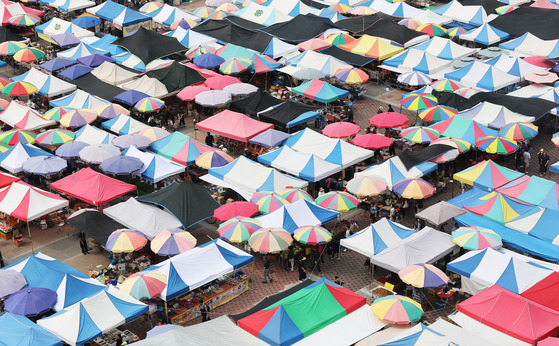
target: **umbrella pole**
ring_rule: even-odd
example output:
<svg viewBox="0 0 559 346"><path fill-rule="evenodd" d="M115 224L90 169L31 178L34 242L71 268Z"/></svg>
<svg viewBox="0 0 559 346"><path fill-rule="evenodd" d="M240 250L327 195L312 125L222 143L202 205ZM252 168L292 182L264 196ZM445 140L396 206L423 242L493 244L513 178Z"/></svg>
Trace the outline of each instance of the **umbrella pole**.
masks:
<svg viewBox="0 0 559 346"><path fill-rule="evenodd" d="M168 320L168 309L167 302L166 299L164 303L165 311L165 316ZM171 322L172 324L172 319Z"/></svg>
<svg viewBox="0 0 559 346"><path fill-rule="evenodd" d="M28 234L30 239L30 243L32 248L32 252L34 255L34 249L32 241L32 238L29 225L29 222L27 222L27 226Z"/></svg>

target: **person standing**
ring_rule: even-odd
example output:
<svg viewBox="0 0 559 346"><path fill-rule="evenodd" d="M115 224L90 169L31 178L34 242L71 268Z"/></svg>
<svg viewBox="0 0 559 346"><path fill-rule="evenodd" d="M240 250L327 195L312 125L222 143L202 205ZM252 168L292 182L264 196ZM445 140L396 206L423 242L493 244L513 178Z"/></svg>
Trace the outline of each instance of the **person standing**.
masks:
<svg viewBox="0 0 559 346"><path fill-rule="evenodd" d="M544 151L542 155L541 161L541 165L542 175L546 175L549 167L549 163L550 159L547 153L547 152Z"/></svg>
<svg viewBox="0 0 559 346"><path fill-rule="evenodd" d="M299 276L299 281L303 281L307 278L307 274L304 261L306 260L306 257L301 257L303 258L299 259L297 263Z"/></svg>
<svg viewBox="0 0 559 346"><path fill-rule="evenodd" d="M290 268L290 271L293 272L294 270L294 251L293 246L289 246L288 253L288 260Z"/></svg>
<svg viewBox="0 0 559 346"><path fill-rule="evenodd" d="M270 261L268 256L266 256L264 263L264 278L263 283L267 283L267 278L269 278L271 284L273 281L273 280L270 275Z"/></svg>
<svg viewBox="0 0 559 346"><path fill-rule="evenodd" d="M208 314L210 310L209 306L204 302L203 298L200 298L199 302L200 304L200 311L202 319L202 322L205 322L212 319L208 316Z"/></svg>
<svg viewBox="0 0 559 346"><path fill-rule="evenodd" d="M206 138L205 137L205 142L207 146L212 147L214 146L214 139L213 135L210 135L212 134L208 132Z"/></svg>
<svg viewBox="0 0 559 346"><path fill-rule="evenodd" d="M118 346L122 346L123 342L123 340L121 334L117 334L116 338L115 342L116 341L115 345Z"/></svg>
<svg viewBox="0 0 559 346"><path fill-rule="evenodd" d="M525 150L523 154L523 159L525 164L525 168L527 172L528 171L530 164L531 155L529 151L530 150Z"/></svg>
<svg viewBox="0 0 559 346"><path fill-rule="evenodd" d="M394 112L394 110L392 106L392 105L389 104L388 107L387 112Z"/></svg>
<svg viewBox="0 0 559 346"><path fill-rule="evenodd" d="M81 250L84 255L88 254L88 249L87 240L86 236L84 232L80 232L79 239L80 246Z"/></svg>
<svg viewBox="0 0 559 346"><path fill-rule="evenodd" d="M314 247L313 255L314 265L313 271L315 267L319 273L320 271L321 273L320 260L321 254L317 247Z"/></svg>

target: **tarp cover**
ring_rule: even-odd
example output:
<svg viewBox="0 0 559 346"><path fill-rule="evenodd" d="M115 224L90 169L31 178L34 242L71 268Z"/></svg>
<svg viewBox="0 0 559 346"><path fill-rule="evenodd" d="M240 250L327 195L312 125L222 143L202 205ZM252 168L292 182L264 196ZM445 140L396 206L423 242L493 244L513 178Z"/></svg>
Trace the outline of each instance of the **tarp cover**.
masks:
<svg viewBox="0 0 559 346"><path fill-rule="evenodd" d="M325 108L323 107L314 106L293 101L287 101L282 104L276 107L266 111L259 114L259 119L265 122L269 123L285 128L289 127L288 124L299 117L305 113L312 112L316 114L313 118L319 117L318 116L317 110Z"/></svg>
<svg viewBox="0 0 559 346"><path fill-rule="evenodd" d="M356 18L341 20L336 23L337 26L348 30L358 34L364 34L384 38L398 43L407 47L420 42L427 41L430 37L423 33L411 30L388 19L373 20L372 22L367 22L367 19L362 19L362 17L356 17ZM362 21L366 21L364 27Z"/></svg>
<svg viewBox="0 0 559 346"><path fill-rule="evenodd" d="M147 64L154 60L165 57L172 54L187 50L177 39L159 34L154 31L141 27L134 34L119 39L113 42L113 45L119 46L124 48L142 60L146 64Z"/></svg>
<svg viewBox="0 0 559 346"><path fill-rule="evenodd" d="M401 152L397 155L403 164L406 169L409 170L413 167L423 162L428 161L449 151L455 149L454 147L447 145L430 145L423 149L418 151L405 150Z"/></svg>
<svg viewBox="0 0 559 346"><path fill-rule="evenodd" d="M106 215L96 210L92 209L90 210L86 210L77 215L67 219L68 223L77 228L91 237L101 244L106 244L109 235L116 230L126 228L125 226Z"/></svg>
<svg viewBox="0 0 559 346"><path fill-rule="evenodd" d="M361 55L352 53L333 45L327 48L318 51L323 54L329 55L339 60L352 65L357 66L364 66L370 63L376 59L372 57L365 57Z"/></svg>
<svg viewBox="0 0 559 346"><path fill-rule="evenodd" d="M215 200L214 200L205 187L189 182L182 183L173 183L165 188L144 196L137 198L140 202L155 204L163 207L177 218L185 228L187 228L203 220L213 216L213 211L221 205Z"/></svg>
<svg viewBox="0 0 559 346"><path fill-rule="evenodd" d="M136 189L135 185L125 183L121 181L99 173L88 167L80 170L73 174L50 184L50 187L60 192L74 197L93 205L101 205Z"/></svg>
<svg viewBox="0 0 559 346"><path fill-rule="evenodd" d="M527 33L531 33L541 39L548 40L559 39L559 11L530 7L520 7L520 8L498 17L491 21L491 25L514 36L519 37Z"/></svg>
<svg viewBox="0 0 559 346"><path fill-rule="evenodd" d="M275 24L260 30L286 41L298 43L311 39L323 33L329 29L339 29L339 27L333 23L330 19L321 17L311 14L299 15L287 22Z"/></svg>
<svg viewBox="0 0 559 346"><path fill-rule="evenodd" d="M0 27L0 44L1 42L10 41L22 41L25 39L24 38L16 34L10 30L4 27Z"/></svg>
<svg viewBox="0 0 559 346"><path fill-rule="evenodd" d="M162 82L170 93L181 89L187 86L200 83L205 81L205 78L198 72L191 68L177 62L173 62L170 66L147 72L146 75Z"/></svg>
<svg viewBox="0 0 559 346"><path fill-rule="evenodd" d="M260 89L258 89L257 92L250 94L246 97L232 102L229 108L230 110L248 115L254 118L256 117L258 113L268 109L269 108L277 105L283 102L283 101L279 99Z"/></svg>
<svg viewBox="0 0 559 346"><path fill-rule="evenodd" d="M91 94L99 97L103 99L111 100L117 95L125 91L117 86L107 83L94 76L91 72L79 78L75 79L69 82L75 85L79 88Z"/></svg>

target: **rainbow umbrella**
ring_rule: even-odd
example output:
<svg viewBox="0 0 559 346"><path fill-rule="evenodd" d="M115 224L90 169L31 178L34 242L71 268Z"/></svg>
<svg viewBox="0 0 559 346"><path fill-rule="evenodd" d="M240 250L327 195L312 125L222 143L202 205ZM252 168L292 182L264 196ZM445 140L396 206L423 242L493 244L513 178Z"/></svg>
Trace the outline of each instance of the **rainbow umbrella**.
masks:
<svg viewBox="0 0 559 346"><path fill-rule="evenodd" d="M497 14L502 15L509 13L513 11L518 8L518 6L506 5L505 6L501 6L496 8L495 11Z"/></svg>
<svg viewBox="0 0 559 346"><path fill-rule="evenodd" d="M71 131L63 129L52 129L38 135L36 138L36 142L43 145L48 145L52 146L61 145L65 143L73 141L75 138L75 134Z"/></svg>
<svg viewBox="0 0 559 346"><path fill-rule="evenodd" d="M455 38L453 37L458 37L462 34L463 34L468 31L466 30L461 27L455 27L447 30L447 35L450 37Z"/></svg>
<svg viewBox="0 0 559 346"><path fill-rule="evenodd" d="M32 132L23 130L18 130L14 129L0 133L0 143L12 146L18 143L26 144L27 143L31 144L35 143L36 134Z"/></svg>
<svg viewBox="0 0 559 346"><path fill-rule="evenodd" d="M348 13L356 16L361 16L372 15L378 12L375 11L367 6L355 6L357 7L350 8L348 11Z"/></svg>
<svg viewBox="0 0 559 346"><path fill-rule="evenodd" d="M214 54L216 53L216 49L206 46L197 46L190 49L185 53L186 57L192 60L197 57L203 54L210 53Z"/></svg>
<svg viewBox="0 0 559 346"><path fill-rule="evenodd" d="M196 157L195 162L196 165L202 168L207 169L221 167L226 165L234 160L231 156L220 150L212 150L203 153Z"/></svg>
<svg viewBox="0 0 559 346"><path fill-rule="evenodd" d="M475 143L479 150L482 150L488 153L494 153L504 155L509 154L515 152L518 148L517 142L508 138L499 136L485 136L487 137L482 137L476 140Z"/></svg>
<svg viewBox="0 0 559 346"><path fill-rule="evenodd" d="M406 283L418 288L435 288L444 286L448 283L449 279L441 270L430 264L417 264L408 266L399 271L398 274L401 280Z"/></svg>
<svg viewBox="0 0 559 346"><path fill-rule="evenodd" d="M385 192L387 188L387 183L383 179L372 176L356 176L347 183L346 188L349 192L361 198L365 197L376 196Z"/></svg>
<svg viewBox="0 0 559 346"><path fill-rule="evenodd" d="M535 137L538 133L538 127L532 123L511 123L499 130L499 136L505 137L511 139L515 141L522 141L531 139Z"/></svg>
<svg viewBox="0 0 559 346"><path fill-rule="evenodd" d="M492 230L474 226L470 227L461 227L451 233L453 242L467 250L482 250L488 248L496 249L502 246L502 237Z"/></svg>
<svg viewBox="0 0 559 346"><path fill-rule="evenodd" d="M416 28L415 30L419 32L422 32L427 34L431 37L436 36L444 36L446 33L446 28L445 30L442 26L435 24L423 24Z"/></svg>
<svg viewBox="0 0 559 346"><path fill-rule="evenodd" d="M266 214L274 211L285 205L290 203L278 194L274 192L255 192L252 197L250 201L257 204L260 212Z"/></svg>
<svg viewBox="0 0 559 346"><path fill-rule="evenodd" d="M481 92L481 90L476 88L468 87L464 87L466 88L461 88L454 91L454 93L455 93L465 98L469 98L473 95L477 94L477 93Z"/></svg>
<svg viewBox="0 0 559 346"><path fill-rule="evenodd" d="M330 6L329 9L330 9L337 12L341 14L346 14L351 7L347 5L339 3L337 3L335 4Z"/></svg>
<svg viewBox="0 0 559 346"><path fill-rule="evenodd" d="M174 256L192 249L196 246L197 239L188 232L178 228L176 229L164 230L151 240L150 248L155 253L162 256Z"/></svg>
<svg viewBox="0 0 559 346"><path fill-rule="evenodd" d="M41 18L35 15L27 14L22 14L20 15L12 16L8 21L10 25L18 26L22 27L33 26L37 24L41 21Z"/></svg>
<svg viewBox="0 0 559 346"><path fill-rule="evenodd" d="M436 97L431 94L408 94L408 96L400 101L400 104L404 107L410 110L416 110L420 111L425 109L431 107L438 105L438 101Z"/></svg>
<svg viewBox="0 0 559 346"><path fill-rule="evenodd" d="M428 122L436 122L449 119L458 114L458 111L453 108L445 106L438 105L430 107L423 110L419 115L420 118Z"/></svg>
<svg viewBox="0 0 559 346"><path fill-rule="evenodd" d="M240 9L240 7L232 3L231 3L227 2L229 3L224 3L220 5L216 8L216 11L232 12Z"/></svg>
<svg viewBox="0 0 559 346"><path fill-rule="evenodd" d="M110 234L107 240L105 247L106 250L115 253L128 253L142 249L147 243L147 240L144 235L138 232L127 229L118 229Z"/></svg>
<svg viewBox="0 0 559 346"><path fill-rule="evenodd" d="M315 199L315 203L321 207L340 212L345 212L354 209L359 205L359 201L355 197L348 193L339 191L333 191L324 194L320 196Z"/></svg>
<svg viewBox="0 0 559 346"><path fill-rule="evenodd" d="M12 81L6 78L2 77L0 77L0 88L4 88L7 85L11 83L12 83ZM4 110L3 109L3 107L0 107L0 109ZM7 104L8 102L4 100L6 103Z"/></svg>
<svg viewBox="0 0 559 346"><path fill-rule="evenodd" d="M414 19L410 18L406 19L403 19L398 22L398 24L399 24L406 27L411 30L415 30L421 26L422 24L418 21Z"/></svg>
<svg viewBox="0 0 559 346"><path fill-rule="evenodd" d="M12 55L23 49L27 48L27 46L23 43L15 41L7 41L0 44L0 55L4 56L11 55Z"/></svg>
<svg viewBox="0 0 559 346"><path fill-rule="evenodd" d="M65 115L67 113L76 109L71 107L67 107L59 106L61 107L56 107L49 110L42 117L48 120L55 120L56 122L60 122L61 117Z"/></svg>
<svg viewBox="0 0 559 346"><path fill-rule="evenodd" d="M558 132L554 134L553 133L552 139L551 139L553 143L557 146L559 146L559 132Z"/></svg>
<svg viewBox="0 0 559 346"><path fill-rule="evenodd" d="M170 28L171 30L175 30L178 27L180 27L186 30L188 30L192 28L198 24L198 23L190 19L186 18L180 18L171 24Z"/></svg>
<svg viewBox="0 0 559 346"><path fill-rule="evenodd" d="M448 79L441 79L431 83L430 86L434 89L438 91L451 92L453 92L458 89L466 87L466 86L461 83Z"/></svg>
<svg viewBox="0 0 559 346"><path fill-rule="evenodd" d="M12 97L29 95L34 93L39 90L32 84L27 82L23 82L17 81L18 82L13 82L5 86L1 91L5 95L12 96Z"/></svg>
<svg viewBox="0 0 559 346"><path fill-rule="evenodd" d="M229 75L234 74L238 74L246 71L252 64L252 60L244 58L234 58L227 60L220 65L219 70L221 73Z"/></svg>
<svg viewBox="0 0 559 346"><path fill-rule="evenodd" d="M204 6L199 8L193 12L194 15L201 18L201 19L205 19L211 16L215 11L208 7Z"/></svg>
<svg viewBox="0 0 559 346"><path fill-rule="evenodd" d="M153 97L146 97L137 102L134 108L139 111L144 113L148 113L157 111L164 107L165 106L165 102L157 98Z"/></svg>
<svg viewBox="0 0 559 346"><path fill-rule="evenodd" d="M215 12L211 14L211 15L206 18L208 19L217 20L221 20L231 15L230 13L222 11L215 11Z"/></svg>
<svg viewBox="0 0 559 346"><path fill-rule="evenodd" d="M336 33L338 34L333 34L326 37L325 41L332 45L341 45L353 42L356 39L351 36L347 34L343 33Z"/></svg>
<svg viewBox="0 0 559 346"><path fill-rule="evenodd" d="M466 141L457 138L449 137L445 137L443 138L439 138L432 141L431 144L440 144L452 146L458 150L460 154L469 151L471 147L471 144Z"/></svg>
<svg viewBox="0 0 559 346"><path fill-rule="evenodd" d="M351 84L358 84L366 82L370 78L365 72L360 69L354 68L344 68L336 71L335 76L338 80L344 83Z"/></svg>
<svg viewBox="0 0 559 346"><path fill-rule="evenodd" d="M65 127L73 127L75 128L84 126L84 125L93 123L97 118L98 114L93 111L86 109L82 109L78 110L74 110L70 111L62 116L60 120L60 124Z"/></svg>
<svg viewBox="0 0 559 346"><path fill-rule="evenodd" d="M152 2L147 3L140 8L139 11L139 12L144 13L148 13L153 12L157 10L163 6L163 3L159 3L155 1L150 1Z"/></svg>
<svg viewBox="0 0 559 346"><path fill-rule="evenodd" d="M416 143L428 143L440 137L442 135L438 131L427 127L415 126L402 130L400 134L403 139Z"/></svg>
<svg viewBox="0 0 559 346"><path fill-rule="evenodd" d="M422 199L431 196L435 193L435 188L431 184L424 180L420 178L409 178L400 181L393 185L393 191L404 198L409 199Z"/></svg>
<svg viewBox="0 0 559 346"><path fill-rule="evenodd" d="M231 242L239 243L248 241L252 234L258 230L262 228L262 224L259 220L250 218L235 217L221 224L217 230L221 238L222 238Z"/></svg>
<svg viewBox="0 0 559 346"><path fill-rule="evenodd" d="M144 136L148 138L153 142L157 140L161 139L171 134L167 131L161 128L157 127L150 127L144 129L137 133L140 135Z"/></svg>
<svg viewBox="0 0 559 346"><path fill-rule="evenodd" d="M96 108L95 111L101 119L112 119L116 117L121 114L123 114L129 116L130 114L129 110L117 104L109 103L103 105Z"/></svg>
<svg viewBox="0 0 559 346"><path fill-rule="evenodd" d="M249 244L254 251L262 253L270 253L279 252L287 249L292 242L292 237L290 233L285 230L281 228L262 228L252 234L248 241Z"/></svg>
<svg viewBox="0 0 559 346"><path fill-rule="evenodd" d="M296 187L288 187L286 190L279 192L279 195L289 202L289 203L293 203L299 200L303 199L311 203L315 203L313 198L308 192Z"/></svg>
<svg viewBox="0 0 559 346"><path fill-rule="evenodd" d="M424 313L420 304L412 299L404 296L395 295L388 296L376 299L371 306L372 311L378 318L391 323L402 324L407 324L419 321Z"/></svg>
<svg viewBox="0 0 559 346"><path fill-rule="evenodd" d="M396 112L386 112L380 113L375 115L369 119L369 123L373 126L383 128L392 128L401 126L407 123L409 120L407 116Z"/></svg>
<svg viewBox="0 0 559 346"><path fill-rule="evenodd" d="M30 62L36 62L44 58L45 58L46 54L43 51L36 48L26 48L21 50L20 50L13 55L14 60L21 62L27 63Z"/></svg>
<svg viewBox="0 0 559 346"><path fill-rule="evenodd" d="M354 136L359 133L361 129L358 125L348 122L336 122L326 126L322 131L324 135L330 138L346 138Z"/></svg>
<svg viewBox="0 0 559 346"><path fill-rule="evenodd" d="M3 143L0 143L0 153L3 153L7 151L12 147Z"/></svg>
<svg viewBox="0 0 559 346"><path fill-rule="evenodd" d="M382 135L369 133L369 134L360 135L353 138L352 143L357 146L368 149L377 149L386 148L390 147L393 143L392 139Z"/></svg>
<svg viewBox="0 0 559 346"><path fill-rule="evenodd" d="M120 290L139 300L155 298L164 290L167 285L167 276L161 272L156 270L152 270L154 271L140 272L133 274L126 279L123 283L118 286Z"/></svg>
<svg viewBox="0 0 559 346"><path fill-rule="evenodd" d="M322 227L316 226L302 226L294 230L294 234L293 238L297 241L303 244L314 245L321 244L325 244L332 240L332 234L326 229Z"/></svg>

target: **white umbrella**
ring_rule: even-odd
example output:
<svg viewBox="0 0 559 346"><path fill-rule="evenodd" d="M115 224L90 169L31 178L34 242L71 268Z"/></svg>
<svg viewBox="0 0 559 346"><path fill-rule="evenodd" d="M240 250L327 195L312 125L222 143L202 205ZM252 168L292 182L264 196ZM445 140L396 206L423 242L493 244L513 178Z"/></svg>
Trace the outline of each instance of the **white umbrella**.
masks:
<svg viewBox="0 0 559 346"><path fill-rule="evenodd" d="M229 93L234 96L245 95L247 95L256 92L259 88L249 83L238 83L236 84L229 85L223 88L223 91Z"/></svg>
<svg viewBox="0 0 559 346"><path fill-rule="evenodd" d="M23 163L22 167L25 172L37 175L48 175L55 174L67 168L67 162L63 159L59 157L55 156L36 156L30 158L25 162Z"/></svg>
<svg viewBox="0 0 559 346"><path fill-rule="evenodd" d="M400 83L413 86L421 86L431 84L432 80L429 76L421 72L416 71L412 71L410 72L406 72L399 75L397 79Z"/></svg>
<svg viewBox="0 0 559 346"><path fill-rule="evenodd" d="M296 71L292 74L292 77L299 80L305 80L320 79L325 78L325 74L322 72L316 69L310 68L303 68Z"/></svg>
<svg viewBox="0 0 559 346"><path fill-rule="evenodd" d="M99 144L97 145L91 145L84 148L79 152L80 158L84 161L94 164L101 164L105 159L112 157L121 155L119 148L113 145L107 144Z"/></svg>
<svg viewBox="0 0 559 346"><path fill-rule="evenodd" d="M195 96L195 102L203 106L212 107L216 107L227 104L227 103L231 102L231 94L227 92L220 90L212 90L208 91L204 91Z"/></svg>

